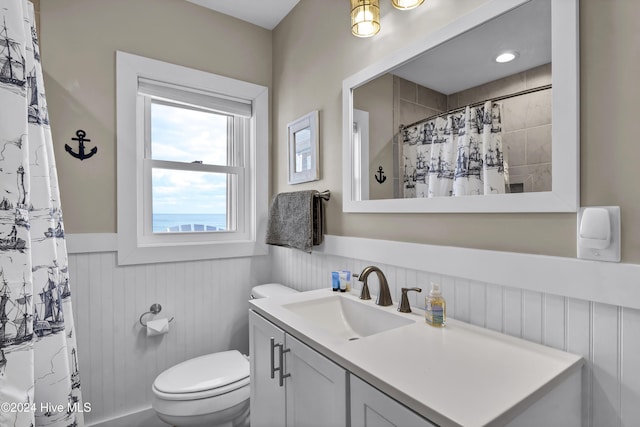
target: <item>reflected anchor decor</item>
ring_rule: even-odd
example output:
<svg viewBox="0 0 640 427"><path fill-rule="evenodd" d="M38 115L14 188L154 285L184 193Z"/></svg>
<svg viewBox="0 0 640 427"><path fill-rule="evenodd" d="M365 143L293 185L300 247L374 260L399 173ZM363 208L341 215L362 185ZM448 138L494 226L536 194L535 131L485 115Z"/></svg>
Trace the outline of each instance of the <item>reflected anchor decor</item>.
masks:
<svg viewBox="0 0 640 427"><path fill-rule="evenodd" d="M383 168L382 166L379 166L378 171L374 176L376 180L379 184L381 184L385 182L387 177L386 176L384 173Z"/></svg>
<svg viewBox="0 0 640 427"><path fill-rule="evenodd" d="M85 147L84 142L90 142L91 140L85 138L86 134L85 130L79 129L76 133L77 138L71 138L71 140L78 141L79 148L78 153L74 152L72 148L67 144L65 144L65 148L68 153L74 157L82 160L89 158L96 154L98 149L97 147L93 147L88 154L85 151Z"/></svg>

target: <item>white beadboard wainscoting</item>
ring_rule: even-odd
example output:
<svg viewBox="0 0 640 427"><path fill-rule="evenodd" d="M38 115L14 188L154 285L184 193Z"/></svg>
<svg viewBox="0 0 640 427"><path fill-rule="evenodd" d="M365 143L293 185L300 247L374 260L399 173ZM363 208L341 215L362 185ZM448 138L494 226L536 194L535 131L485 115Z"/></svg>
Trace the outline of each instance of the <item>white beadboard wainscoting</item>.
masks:
<svg viewBox="0 0 640 427"><path fill-rule="evenodd" d="M422 294L410 293L412 306L424 308L424 298L429 290L431 281L440 283L447 301L447 316L583 356L587 362L583 372L583 427L640 426L640 277L640 266L636 265L587 262L573 259L434 246L345 237L326 236L325 244L311 254L280 247L271 247L272 280L302 290L330 287L330 271L348 270L358 273L368 265L374 264L382 269L388 280L394 303L398 304L401 287L422 287ZM371 294L378 294L377 277L369 275Z"/></svg>
<svg viewBox="0 0 640 427"><path fill-rule="evenodd" d="M276 281L303 291L330 286L330 271L343 269L359 272L370 263L381 267L388 279L395 304L399 301L400 287L422 286L422 294L410 293L413 306L424 307L424 299L431 281L441 282L451 317L581 355L588 361L583 373L583 411L585 427L640 426L640 265L601 263L571 259L344 237L326 236L325 243L311 254L280 247L270 247L270 256L260 257L119 267L116 263L115 235L69 235L70 268L83 392L83 398L92 404L92 413L85 414L88 425L103 427L152 427L161 425L150 410L150 387L156 375L171 365L202 354L234 348L246 351L248 344L247 315L249 290L255 284ZM168 335L146 338L137 319L154 301L163 305L162 315L176 316ZM371 293L378 294L377 277L370 275Z"/></svg>
<svg viewBox="0 0 640 427"><path fill-rule="evenodd" d="M90 245L78 245L73 236L69 241L69 272L71 281L77 336L80 372L84 402L91 402L91 412L84 414L87 425L106 427L165 426L149 409L151 402L151 385L158 374L169 367L190 358L214 352L235 349L248 353L248 298L251 288L270 276L268 256L260 257L128 266L121 267L116 264L116 253L109 237L90 239ZM162 311L157 317L174 317L167 335L148 337L139 323L140 315L149 310L151 303L162 304Z"/></svg>

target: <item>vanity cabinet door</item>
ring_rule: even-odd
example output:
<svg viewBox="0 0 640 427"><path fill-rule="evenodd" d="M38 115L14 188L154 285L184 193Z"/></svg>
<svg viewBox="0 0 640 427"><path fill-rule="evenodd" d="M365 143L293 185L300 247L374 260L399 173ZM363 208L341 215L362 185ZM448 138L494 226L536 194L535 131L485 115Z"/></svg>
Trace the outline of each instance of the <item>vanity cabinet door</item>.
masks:
<svg viewBox="0 0 640 427"><path fill-rule="evenodd" d="M286 399L287 427L343 427L347 425L347 394L346 389L347 371L290 335L286 335L286 343L289 350L286 354L286 373L291 375L286 380Z"/></svg>
<svg viewBox="0 0 640 427"><path fill-rule="evenodd" d="M249 311L250 343L250 418L252 427L262 427L285 426L285 388L279 385L279 373L275 372L271 379L273 370L279 366L278 348L272 348L271 337L276 344L285 344L285 332L252 311Z"/></svg>
<svg viewBox="0 0 640 427"><path fill-rule="evenodd" d="M274 325L254 312L249 310L250 338L250 358L251 380L250 395L251 427L343 427L347 425L347 400L346 385L347 371ZM280 357L281 350L283 365L281 386Z"/></svg>
<svg viewBox="0 0 640 427"><path fill-rule="evenodd" d="M372 386L353 375L350 375L350 394L351 416L351 427L436 427L436 426Z"/></svg>

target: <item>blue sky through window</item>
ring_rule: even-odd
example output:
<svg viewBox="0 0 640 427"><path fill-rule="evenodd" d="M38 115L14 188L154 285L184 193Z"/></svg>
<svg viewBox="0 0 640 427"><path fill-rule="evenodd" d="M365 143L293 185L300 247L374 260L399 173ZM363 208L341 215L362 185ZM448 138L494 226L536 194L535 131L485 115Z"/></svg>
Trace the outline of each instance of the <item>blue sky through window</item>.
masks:
<svg viewBox="0 0 640 427"><path fill-rule="evenodd" d="M219 114L164 104L153 103L151 107L151 154L153 159L191 163L195 161L207 164L227 165L227 134L228 116ZM152 174L152 184L153 214L227 214L227 175L222 173L183 171L154 168Z"/></svg>

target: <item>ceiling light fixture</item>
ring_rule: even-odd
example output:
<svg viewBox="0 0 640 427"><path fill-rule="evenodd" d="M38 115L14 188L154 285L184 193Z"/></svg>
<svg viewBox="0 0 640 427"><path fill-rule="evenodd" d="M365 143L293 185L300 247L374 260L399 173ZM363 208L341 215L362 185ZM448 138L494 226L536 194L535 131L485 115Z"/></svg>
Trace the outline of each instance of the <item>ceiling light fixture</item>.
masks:
<svg viewBox="0 0 640 427"><path fill-rule="evenodd" d="M514 51L509 51L499 54L495 59L495 61L499 63L505 63L510 62L514 60L518 57L518 53Z"/></svg>
<svg viewBox="0 0 640 427"><path fill-rule="evenodd" d="M421 5L424 1L425 0L392 0L391 2L393 6L397 9L404 10L409 10L417 7Z"/></svg>
<svg viewBox="0 0 640 427"><path fill-rule="evenodd" d="M380 31L380 15L379 0L351 0L351 25L353 35L360 37L370 37L376 34Z"/></svg>

